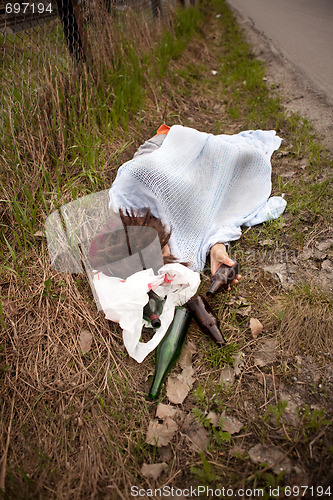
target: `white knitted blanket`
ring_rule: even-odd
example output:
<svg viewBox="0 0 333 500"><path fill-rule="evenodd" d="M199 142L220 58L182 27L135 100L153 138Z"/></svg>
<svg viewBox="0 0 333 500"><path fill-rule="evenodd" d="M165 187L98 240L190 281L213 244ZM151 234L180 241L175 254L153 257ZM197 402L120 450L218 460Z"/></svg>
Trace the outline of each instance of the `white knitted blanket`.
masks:
<svg viewBox="0 0 333 500"><path fill-rule="evenodd" d="M271 154L280 147L281 141L274 131L247 131L234 135L214 135L201 132L191 128L175 125L170 130L161 147L152 153L138 156L121 166L110 191L110 206L116 211L132 207L139 209L149 206L155 216L172 229L170 244L171 251L177 258L190 263L191 270L202 270L210 247L217 242L226 242L239 239L242 225L250 226L277 217L284 211L287 202L281 197L270 197L271 189Z"/></svg>

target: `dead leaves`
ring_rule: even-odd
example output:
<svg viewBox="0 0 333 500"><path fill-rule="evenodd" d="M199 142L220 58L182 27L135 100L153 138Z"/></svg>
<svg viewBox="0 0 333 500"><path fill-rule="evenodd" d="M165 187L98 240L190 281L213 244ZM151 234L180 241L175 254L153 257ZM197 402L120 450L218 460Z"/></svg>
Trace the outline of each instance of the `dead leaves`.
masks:
<svg viewBox="0 0 333 500"><path fill-rule="evenodd" d="M150 421L146 437L146 443L160 447L167 446L172 440L179 429L188 437L191 445L200 450L205 449L208 443L208 434L202 424L197 424L191 414L186 415L182 410L169 404L164 404L160 403L156 409L155 419ZM175 376L169 376L167 380L167 396L170 402L174 404L181 404L185 399L193 385L195 380L194 376L194 370L192 366L192 356L195 351L192 343L188 342L184 348L179 363L182 368L182 372Z"/></svg>
<svg viewBox="0 0 333 500"><path fill-rule="evenodd" d="M80 333L80 338L79 340L80 348L83 354L85 354L89 352L91 348L93 339L91 333L87 330L83 329Z"/></svg>
<svg viewBox="0 0 333 500"><path fill-rule="evenodd" d="M220 372L220 382L222 382L227 385L231 385L234 383L235 377L235 372L232 366L228 365L227 365L223 367Z"/></svg>
<svg viewBox="0 0 333 500"><path fill-rule="evenodd" d="M163 423L159 423L157 419L150 421L146 437L146 443L153 445L158 447L165 446L172 440L178 428L178 426L175 421L171 418L167 416L163 421Z"/></svg>
<svg viewBox="0 0 333 500"><path fill-rule="evenodd" d="M141 471L142 475L148 479L152 479L152 480L156 481L161 474L168 466L165 462L161 462L163 463L152 464L148 464L144 463L141 469Z"/></svg>
<svg viewBox="0 0 333 500"><path fill-rule="evenodd" d="M223 411L222 414L218 414L212 411L210 411L207 416L207 420L209 420L212 425L221 429L222 431L227 432L232 435L239 433L244 424L234 417L225 414Z"/></svg>
<svg viewBox="0 0 333 500"><path fill-rule="evenodd" d="M192 375L194 374L194 370L191 364L190 366L186 366L180 374L176 376L170 376L167 381L167 396L170 402L176 404L180 404L184 401L193 385L195 380Z"/></svg>
<svg viewBox="0 0 333 500"><path fill-rule="evenodd" d="M195 451L203 451L207 448L209 441L209 433L206 425L197 420L192 412L186 414L184 411L171 405L161 403L156 407L155 419L150 421L146 437L146 443L150 444L159 448L167 447L174 438L177 432L188 439L188 446ZM234 417L224 413L220 414L210 411L206 417L207 422L214 427L230 434L231 435L239 433L244 424Z"/></svg>
<svg viewBox="0 0 333 500"><path fill-rule="evenodd" d="M182 372L176 376L172 375L168 377L167 382L167 396L170 402L174 404L180 404L184 401L192 387L195 381L194 374L194 369L192 366L192 356L195 351L194 343L188 342L185 346L182 352L181 356L179 360L179 364L182 368Z"/></svg>
<svg viewBox="0 0 333 500"><path fill-rule="evenodd" d="M252 308L251 304L243 297L239 296L238 298L232 297L226 304L234 307L237 314L244 317L249 316L250 313Z"/></svg>
<svg viewBox="0 0 333 500"><path fill-rule="evenodd" d="M255 339L261 334L263 330L263 326L261 322L257 319L253 317L251 317L250 320L250 327L253 338L255 338Z"/></svg>
<svg viewBox="0 0 333 500"><path fill-rule="evenodd" d="M182 429L184 434L188 440L189 447L195 451L203 451L207 448L209 440L209 435L207 430L202 423L197 422L192 414L188 414L185 419L184 424Z"/></svg>
<svg viewBox="0 0 333 500"><path fill-rule="evenodd" d="M269 338L262 341L258 346L254 355L254 365L261 367L272 364L277 360L278 355L277 346L277 340L273 338Z"/></svg>
<svg viewBox="0 0 333 500"><path fill-rule="evenodd" d="M201 423L196 422L194 416L190 413L187 414L180 409L173 406L160 403L157 407L155 417L155 419L150 421L146 437L146 443L156 446L159 448L167 446L173 439L178 431L189 439L189 446L195 450L205 450L208 444L208 432Z"/></svg>
<svg viewBox="0 0 333 500"><path fill-rule="evenodd" d="M275 474L278 474L283 471L290 473L292 468L292 464L291 460L287 457L285 453L278 448L274 446L263 445L261 444L257 444L248 451L249 455L252 461L257 464L262 463L267 463L272 469Z"/></svg>
<svg viewBox="0 0 333 500"><path fill-rule="evenodd" d="M17 305L14 300L8 299L1 299L2 308L4 315L10 318L18 314L18 309Z"/></svg>
<svg viewBox="0 0 333 500"><path fill-rule="evenodd" d="M223 412L219 420L219 425L223 431L230 433L231 435L239 433L244 424L234 417L226 415L225 414Z"/></svg>
<svg viewBox="0 0 333 500"><path fill-rule="evenodd" d="M170 401L175 404L181 404L185 399L189 391L189 387L188 389L177 377L169 377L167 381L167 396Z"/></svg>

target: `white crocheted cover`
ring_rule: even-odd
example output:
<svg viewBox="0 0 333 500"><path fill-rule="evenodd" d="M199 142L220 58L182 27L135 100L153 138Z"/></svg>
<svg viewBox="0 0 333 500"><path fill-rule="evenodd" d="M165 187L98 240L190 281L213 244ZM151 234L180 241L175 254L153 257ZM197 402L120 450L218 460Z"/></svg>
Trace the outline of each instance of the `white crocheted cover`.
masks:
<svg viewBox="0 0 333 500"><path fill-rule="evenodd" d="M241 225L253 225L278 216L284 211L286 204L282 197L269 198L271 191L271 155L281 145L281 140L274 131L246 131L236 135L212 135L178 125L174 125L170 130L161 147L152 153L138 156L121 166L110 191L110 206L116 211L131 207L139 209L150 207L153 214L173 229L169 247L177 258L190 263L192 270L202 270L210 248L214 243L235 240L241 236Z"/></svg>

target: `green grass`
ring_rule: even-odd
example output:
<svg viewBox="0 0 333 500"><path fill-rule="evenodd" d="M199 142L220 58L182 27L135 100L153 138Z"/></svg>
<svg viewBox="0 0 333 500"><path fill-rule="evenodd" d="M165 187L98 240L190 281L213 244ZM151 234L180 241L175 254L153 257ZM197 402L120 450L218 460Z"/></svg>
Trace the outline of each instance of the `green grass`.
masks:
<svg viewBox="0 0 333 500"><path fill-rule="evenodd" d="M221 53L217 55L220 65L218 69L219 80L222 84L223 100L229 115L233 120L242 122L243 128L256 128L281 130L282 136L291 138L292 143L288 146L289 158L296 160L301 158L306 166L305 174L297 174L298 182L287 182L280 178L275 194L285 193L288 204L287 210L293 215L290 225L289 232L295 246L300 248L304 243L305 239L303 218L305 214L313 220L319 220L324 222L332 218L333 205L332 186L332 174L330 173L327 179L321 180L322 168L332 169L333 164L332 159L326 150L316 137L311 122L297 114L285 113L281 105L279 96L273 89L268 87L264 79L265 73L265 65L254 57L249 46L244 40L242 30L237 24L233 15L224 2L217 0L212 3L221 16L218 21L221 31ZM273 239L277 245L281 239L281 232L285 230L281 221L274 221L265 225L255 238ZM281 148L285 149L285 141Z"/></svg>
<svg viewBox="0 0 333 500"><path fill-rule="evenodd" d="M58 74L50 74L41 61L35 62L46 75L45 93L34 100L32 96L21 97L19 113L14 115L13 130L4 130L7 138L4 149L4 168L1 179L10 178L9 184L0 194L6 215L1 223L0 251L5 262L10 261L16 273L20 273L16 254L27 250L36 244L34 235L55 204L59 205L83 195L105 188L110 182L108 174L111 162L116 166L117 160L130 144L128 139L118 150L111 145L119 136L127 138L129 122L137 121L140 128L140 116L144 112L147 89L165 77L170 60L179 58L196 29L202 17L198 9L191 8L178 12L173 32L165 28L150 47L142 43L137 45L129 32L126 36L120 25L113 26L112 36L118 43L111 47L105 46L99 62L98 55L92 73L83 71L80 77L76 72L63 77ZM39 113L35 112L36 105Z"/></svg>

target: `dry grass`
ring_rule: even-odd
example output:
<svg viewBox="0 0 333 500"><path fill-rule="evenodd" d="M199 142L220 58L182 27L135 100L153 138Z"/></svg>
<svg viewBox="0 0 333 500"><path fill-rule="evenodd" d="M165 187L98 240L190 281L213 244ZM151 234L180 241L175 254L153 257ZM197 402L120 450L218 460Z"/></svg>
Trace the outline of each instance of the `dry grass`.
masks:
<svg viewBox="0 0 333 500"><path fill-rule="evenodd" d="M142 439L142 431L146 426L148 412L143 396L141 379L144 369L137 366L133 375L133 366L125 355L120 332L98 313L88 291L83 295L79 292L76 280L74 276L53 272L43 252L35 254L36 264L27 269L27 277L31 285L23 287L13 279L8 285L7 294L8 299L3 301L5 322L9 325L2 339L2 441L6 454L10 453L10 459L7 464L7 484L6 495L10 498L43 498L47 491L55 498L84 498L101 488L112 487L112 476L117 477L116 486L126 495L127 485L134 482L136 465L132 463L133 450ZM82 354L79 342L79 334L82 329L88 330L94 339L90 354ZM52 289L46 294L44 284L47 277L52 280ZM133 413L128 419L129 407ZM3 460L2 473L6 467Z"/></svg>
<svg viewBox="0 0 333 500"><path fill-rule="evenodd" d="M332 299L316 286L312 283L305 283L302 285L297 285L287 292L281 295L276 296L272 302L268 306L268 314L271 319L266 322L270 328L275 327L277 337L284 351L290 355L295 354L301 351L314 357L321 356L330 352L332 346L333 316Z"/></svg>

